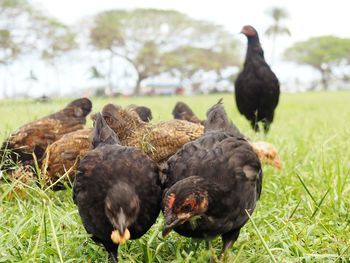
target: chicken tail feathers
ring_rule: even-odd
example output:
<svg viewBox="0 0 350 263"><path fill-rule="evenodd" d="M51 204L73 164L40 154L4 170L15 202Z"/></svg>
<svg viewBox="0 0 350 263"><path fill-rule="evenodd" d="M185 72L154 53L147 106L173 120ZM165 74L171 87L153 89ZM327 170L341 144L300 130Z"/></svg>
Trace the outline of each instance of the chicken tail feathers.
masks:
<svg viewBox="0 0 350 263"><path fill-rule="evenodd" d="M207 133L213 131L218 131L227 132L233 135L234 136L240 137L244 137L240 132L239 130L232 122L228 117L226 112L222 104L223 99L221 98L220 100L207 111L207 119L204 126L205 126L205 133Z"/></svg>
<svg viewBox="0 0 350 263"><path fill-rule="evenodd" d="M120 144L120 142L117 136L114 131L110 128L104 119L101 113L96 113L94 119L95 117L92 141L92 144L93 148L96 148L103 145L110 144Z"/></svg>

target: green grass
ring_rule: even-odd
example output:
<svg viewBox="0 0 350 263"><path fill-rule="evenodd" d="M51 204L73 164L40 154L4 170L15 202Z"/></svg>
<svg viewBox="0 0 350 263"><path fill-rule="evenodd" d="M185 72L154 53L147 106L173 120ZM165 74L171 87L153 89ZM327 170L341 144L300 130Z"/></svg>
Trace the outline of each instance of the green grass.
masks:
<svg viewBox="0 0 350 263"><path fill-rule="evenodd" d="M265 139L278 147L283 163L283 170L279 172L270 167L264 167L263 189L261 198L251 219L242 230L238 240L226 255L226 262L350 262L350 124L350 92L345 92L322 93L283 94L270 133ZM3 182L0 187L0 262L107 262L107 255L103 248L96 245L90 240L83 227L76 208L71 198L71 190L55 192L45 190L36 185L24 186L27 195L26 199L16 194L12 199L7 198L7 194L15 184ZM213 251L207 252L203 243L197 249L197 242L172 233L165 241L161 236L162 217L142 239L130 242L120 247L120 262L207 262L210 253L218 254L221 248L221 240L215 239ZM173 106L178 99L189 103L200 118L204 118L206 110L220 98L224 96L224 105L231 118L244 133L255 140L264 139L263 135L255 135L251 130L246 120L238 114L232 95L212 95L208 96L180 97L93 99L94 111L100 110L105 103L112 102L123 105L134 103L151 107L155 121L170 119ZM69 100L56 101L45 104L39 104L27 101L0 101L0 139L4 139L9 132L24 123L54 111L66 104Z"/></svg>

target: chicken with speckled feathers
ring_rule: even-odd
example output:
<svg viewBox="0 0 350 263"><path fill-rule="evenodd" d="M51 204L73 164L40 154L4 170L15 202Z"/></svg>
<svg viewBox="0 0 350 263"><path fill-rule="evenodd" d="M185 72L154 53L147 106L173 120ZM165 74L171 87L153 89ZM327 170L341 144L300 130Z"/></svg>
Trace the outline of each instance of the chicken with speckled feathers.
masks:
<svg viewBox="0 0 350 263"><path fill-rule="evenodd" d="M39 164L47 146L59 139L66 134L83 128L86 122L86 117L90 112L92 108L92 104L90 100L86 98L81 98L73 101L60 111L26 124L19 128L6 139L2 146L1 151L3 153L9 150L10 152L9 158L14 162L19 162L23 165L34 165L33 153L35 154Z"/></svg>
<svg viewBox="0 0 350 263"><path fill-rule="evenodd" d="M91 147L91 128L85 128L67 134L47 147L47 148L43 157L42 167L42 174L44 175L44 179L47 185L52 185L55 190L63 189L63 184L65 181L73 179L75 175L78 161L88 153ZM152 119L152 114L150 109L144 106L129 105L128 109L137 113L140 119L144 119L147 122ZM92 115L93 120L95 115Z"/></svg>
<svg viewBox="0 0 350 263"><path fill-rule="evenodd" d="M106 104L102 110L102 114L108 124L118 136L122 144L139 148L153 160L157 162L164 162L180 148L186 143L197 139L203 132L203 126L201 125L181 120L173 120L156 123L148 123L141 120L136 112L130 109L120 107L122 106L111 104Z"/></svg>

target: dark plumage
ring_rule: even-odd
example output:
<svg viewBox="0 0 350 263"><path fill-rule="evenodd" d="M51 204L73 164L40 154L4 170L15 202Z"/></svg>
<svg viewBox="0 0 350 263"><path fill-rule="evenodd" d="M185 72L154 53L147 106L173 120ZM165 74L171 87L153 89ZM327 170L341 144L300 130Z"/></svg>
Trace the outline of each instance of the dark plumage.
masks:
<svg viewBox="0 0 350 263"><path fill-rule="evenodd" d="M203 125L205 121L201 120L196 116L192 110L186 103L182 102L177 102L172 112L172 114L174 117L174 119L186 120L187 121L195 123L201 124Z"/></svg>
<svg viewBox="0 0 350 263"><path fill-rule="evenodd" d="M201 120L196 116L188 105L182 102L177 102L174 108L172 113L175 119L179 119L188 121L194 123L205 125L207 129L214 125L217 128L222 128L222 131L230 131L233 135L237 136L244 137L244 136L234 124L226 117L226 113L223 113L224 110L223 107L219 106L222 102L221 98L218 103L212 107L218 108L216 110L212 110L210 114L212 115L214 114L218 116L209 116L207 120Z"/></svg>
<svg viewBox="0 0 350 263"><path fill-rule="evenodd" d="M224 109L222 105L222 99L220 99L218 103L211 107L211 108L207 113L207 119L204 123L205 128L204 132L215 131L227 132L233 136L237 137L246 138L233 123L231 120L229 120Z"/></svg>
<svg viewBox="0 0 350 263"><path fill-rule="evenodd" d="M129 105L131 106L127 107L135 111L139 116L142 121L147 122L151 121L153 118L152 113L150 108L143 106Z"/></svg>
<svg viewBox="0 0 350 263"><path fill-rule="evenodd" d="M226 118L224 113L222 112L224 109L218 106L213 107L218 107L218 111L221 112L222 117L218 116L218 118L211 116L206 124L207 128L213 124L209 123L214 120L213 125L221 127L225 130L229 129L232 135L246 138L257 154L261 162L269 164L278 169L281 169L282 167L281 161L279 157L277 148L270 143L262 141L256 142L249 140L249 138L245 137L235 125L231 121ZM181 102L178 102L175 107L173 111L174 118L179 118L191 122L198 123L198 119L193 113L189 106ZM215 110L210 114L218 114ZM204 119L201 123L205 124L206 122Z"/></svg>
<svg viewBox="0 0 350 263"><path fill-rule="evenodd" d="M20 161L23 165L33 165L33 158L32 153L34 152L39 162L43 155L48 145L62 137L63 135L83 128L86 121L86 117L90 112L92 108L92 104L90 100L86 98L82 98L73 101L67 105L64 109L35 121L29 123L22 126L18 130L11 134L9 138L3 143L1 152L4 153L6 149L11 151L9 158L14 162Z"/></svg>
<svg viewBox="0 0 350 263"><path fill-rule="evenodd" d="M235 94L236 102L239 112L243 115L250 121L251 125L255 131L259 131L258 123L263 121L264 132L267 133L274 118L274 111L278 104L280 91L279 82L276 76L269 67L264 58L264 53L260 43L257 31L251 26L244 26L241 32L248 38L248 46L244 66L242 71L238 76L235 83Z"/></svg>
<svg viewBox="0 0 350 263"><path fill-rule="evenodd" d="M81 218L87 232L91 234L94 241L103 244L107 251L108 251L113 262L117 262L118 245L123 243L129 239L137 239L147 232L156 220L160 210L161 192L157 165L139 150L133 147L119 146L119 140L116 135L109 127L106 123L101 114L97 114L93 134L92 145L94 149L87 154L80 162L74 184L73 189L73 197L74 201L78 207Z"/></svg>
<svg viewBox="0 0 350 263"><path fill-rule="evenodd" d="M163 231L164 236L173 229L179 234L190 237L209 240L221 234L223 242L222 254L238 237L240 230L248 220L247 210L250 214L254 211L256 203L260 196L262 181L262 173L260 161L250 145L245 139L234 135L235 130L231 125L221 104L220 103L213 106L207 113L208 119L204 135L193 142L187 143L167 161L166 179L164 185L164 194L162 207L165 219L165 225Z"/></svg>

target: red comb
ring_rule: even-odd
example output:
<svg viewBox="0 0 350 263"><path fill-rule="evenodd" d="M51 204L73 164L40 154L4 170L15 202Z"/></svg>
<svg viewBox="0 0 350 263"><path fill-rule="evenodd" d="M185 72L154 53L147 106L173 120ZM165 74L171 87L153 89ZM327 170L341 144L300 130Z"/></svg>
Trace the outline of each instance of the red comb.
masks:
<svg viewBox="0 0 350 263"><path fill-rule="evenodd" d="M173 207L175 200L175 194L173 193L169 195L167 199L168 207L171 208Z"/></svg>

